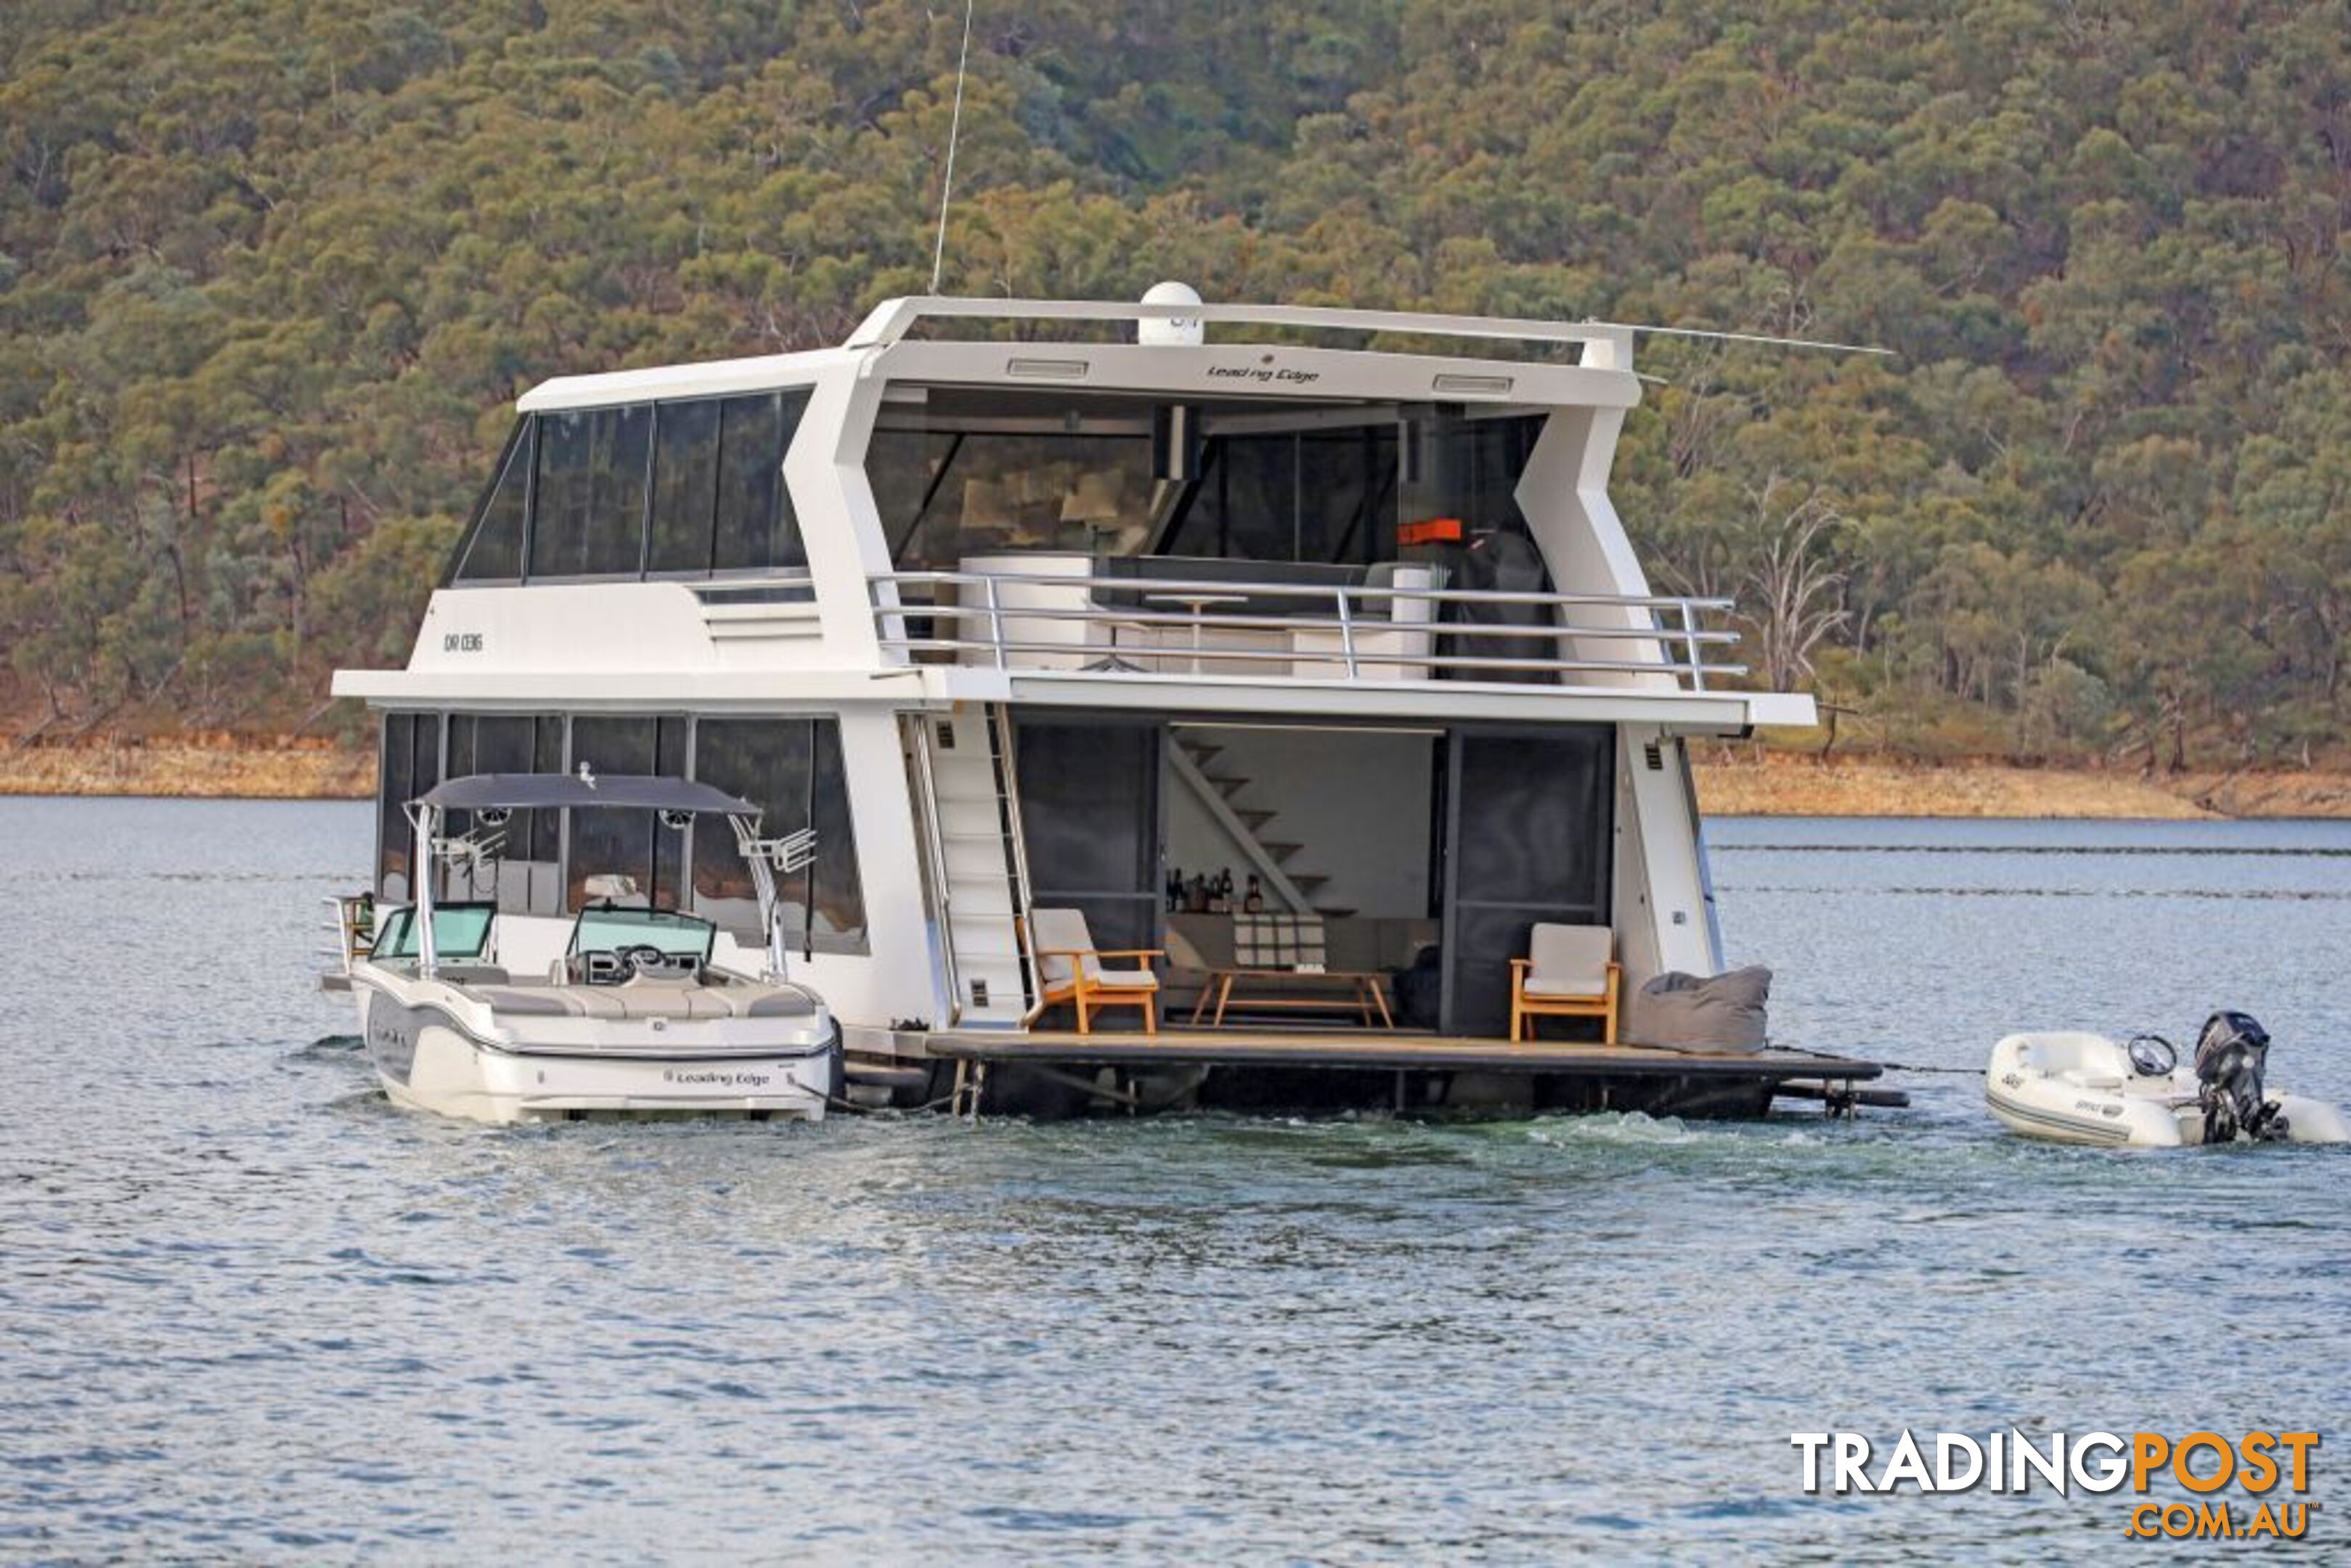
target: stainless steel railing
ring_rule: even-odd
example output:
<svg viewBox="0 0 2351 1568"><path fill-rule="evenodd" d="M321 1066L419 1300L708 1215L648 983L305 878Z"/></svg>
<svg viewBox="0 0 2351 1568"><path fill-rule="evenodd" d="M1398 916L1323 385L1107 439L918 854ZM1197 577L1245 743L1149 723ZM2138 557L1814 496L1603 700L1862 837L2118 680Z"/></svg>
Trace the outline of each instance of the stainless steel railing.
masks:
<svg viewBox="0 0 2351 1568"><path fill-rule="evenodd" d="M1729 600L1190 579L1110 578L1046 573L922 570L878 574L868 580L882 647L913 663L931 655L1006 670L1056 668L1113 677L1152 672L1201 674L1207 665L1240 664L1255 679L1427 679L1443 671L1469 681L1504 672L1549 674L1572 685L1584 675L1663 674L1688 691L1706 692L1710 679L1744 675L1746 665L1709 662L1708 650L1738 643L1739 634L1704 622L1733 608ZM1464 620L1460 616L1506 607L1541 611L1531 623ZM1297 613L1270 613L1247 608L1270 600L1301 606ZM1622 644L1623 657L1592 657L1593 644ZM1541 654L1526 651L1530 641L1549 644Z"/></svg>

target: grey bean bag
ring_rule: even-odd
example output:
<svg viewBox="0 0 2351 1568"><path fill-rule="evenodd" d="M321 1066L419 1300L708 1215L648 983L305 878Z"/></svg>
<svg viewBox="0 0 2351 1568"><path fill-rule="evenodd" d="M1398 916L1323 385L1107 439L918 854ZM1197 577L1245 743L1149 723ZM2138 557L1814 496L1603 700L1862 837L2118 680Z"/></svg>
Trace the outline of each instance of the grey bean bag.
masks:
<svg viewBox="0 0 2351 1568"><path fill-rule="evenodd" d="M1761 966L1737 969L1708 979L1678 971L1660 974L1634 994L1620 1038L1637 1044L1752 1049L1767 1043L1767 1005L1772 972Z"/></svg>

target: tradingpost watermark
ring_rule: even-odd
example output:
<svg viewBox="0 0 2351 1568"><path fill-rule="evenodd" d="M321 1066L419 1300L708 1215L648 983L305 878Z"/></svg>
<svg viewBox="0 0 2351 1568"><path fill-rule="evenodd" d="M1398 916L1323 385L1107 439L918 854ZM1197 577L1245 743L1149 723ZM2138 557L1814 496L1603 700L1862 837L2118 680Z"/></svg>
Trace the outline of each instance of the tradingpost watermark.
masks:
<svg viewBox="0 0 2351 1568"><path fill-rule="evenodd" d="M2123 1533L2137 1540L2304 1540L2319 1505L2307 1500L2320 1435L2312 1431L2249 1431L2232 1436L2202 1429L2176 1437L2157 1432L2052 1434L2037 1438L2011 1427L1984 1435L1938 1431L1923 1437L1906 1429L1882 1452L1867 1435L1850 1432L1792 1432L1789 1441L1801 1454L1802 1489L1807 1495L1968 1492L2126 1495L2142 1499L2167 1476L2194 1500L2134 1502Z"/></svg>

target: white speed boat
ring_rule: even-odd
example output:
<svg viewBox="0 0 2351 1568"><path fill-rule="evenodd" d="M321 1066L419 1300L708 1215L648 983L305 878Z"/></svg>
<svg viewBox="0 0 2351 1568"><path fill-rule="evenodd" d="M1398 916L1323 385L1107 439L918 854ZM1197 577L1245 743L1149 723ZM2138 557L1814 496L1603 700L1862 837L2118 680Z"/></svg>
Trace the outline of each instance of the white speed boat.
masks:
<svg viewBox="0 0 2351 1568"><path fill-rule="evenodd" d="M774 875L806 867L814 833L760 839L757 806L703 783L650 776L598 778L584 768L579 775L478 775L445 781L407 806L423 864L415 904L380 912L368 940L346 943L346 971L368 1053L391 1100L403 1106L490 1123L576 1118L601 1113L730 1113L816 1121L841 1091L840 1032L820 998L787 978ZM749 873L768 945L755 960L732 946L721 962L714 922L654 905L627 875L589 876L576 915L547 915L501 908L496 898L436 899L436 881L495 888L495 864L511 812L591 810L643 835L682 835L696 818L726 818ZM451 812L464 814L465 831L444 833Z"/></svg>
<svg viewBox="0 0 2351 1568"><path fill-rule="evenodd" d="M2085 1030L2010 1034L1994 1047L1985 1076L1985 1101L1995 1117L2014 1133L2044 1140L2097 1145L2178 1146L2243 1140L2333 1144L2351 1141L2351 1128L2336 1107L2304 1096L2266 1093L2262 1083L2269 1038L2259 1023L2241 1012L2214 1013L2199 1036L2192 1064L2183 1066L2169 1040L2144 1034L2122 1041Z"/></svg>

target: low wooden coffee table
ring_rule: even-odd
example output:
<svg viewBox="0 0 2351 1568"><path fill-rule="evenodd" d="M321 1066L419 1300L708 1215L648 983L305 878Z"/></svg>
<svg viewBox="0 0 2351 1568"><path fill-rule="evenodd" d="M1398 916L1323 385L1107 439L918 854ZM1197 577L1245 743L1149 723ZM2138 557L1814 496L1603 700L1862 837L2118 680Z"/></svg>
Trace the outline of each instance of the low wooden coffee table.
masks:
<svg viewBox="0 0 2351 1568"><path fill-rule="evenodd" d="M1214 1010L1209 1026L1221 1028L1237 984L1246 982L1249 989L1242 998L1245 1009L1317 1010L1353 1009L1366 1029L1374 1026L1375 1013L1379 1028L1395 1027L1384 996L1385 975L1374 972L1224 967L1212 969L1188 1020L1198 1025L1214 997ZM1352 998L1336 994L1341 987L1352 990Z"/></svg>

